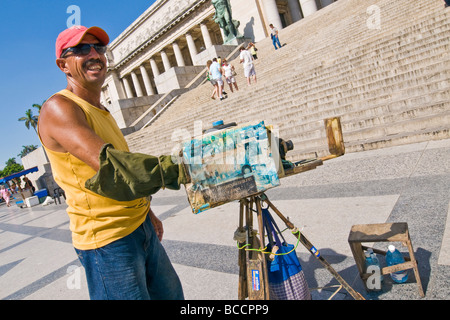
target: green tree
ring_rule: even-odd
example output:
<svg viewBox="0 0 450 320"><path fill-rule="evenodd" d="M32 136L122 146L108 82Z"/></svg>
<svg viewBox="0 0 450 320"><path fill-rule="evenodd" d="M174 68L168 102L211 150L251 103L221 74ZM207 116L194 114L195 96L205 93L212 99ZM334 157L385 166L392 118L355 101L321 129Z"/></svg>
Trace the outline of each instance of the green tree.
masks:
<svg viewBox="0 0 450 320"><path fill-rule="evenodd" d="M25 127L26 125L27 129L30 129L30 125L34 129L37 134L36 126L37 128L38 117L33 115L33 113L31 109L28 109L25 113L25 117L22 117L17 120L21 121L25 121Z"/></svg>
<svg viewBox="0 0 450 320"><path fill-rule="evenodd" d="M33 104L32 107L34 107L38 109L38 114L40 114L41 109L43 104L44 104L46 100L44 100L42 104Z"/></svg>
<svg viewBox="0 0 450 320"><path fill-rule="evenodd" d="M14 158L10 158L6 161L8 162L5 162L6 166L11 166L15 164L17 164L16 159Z"/></svg>
<svg viewBox="0 0 450 320"><path fill-rule="evenodd" d="M7 162L5 162L6 166L1 172L0 176L4 177L20 171L24 170L24 167L21 165L16 163L16 162L15 158L9 158Z"/></svg>
<svg viewBox="0 0 450 320"><path fill-rule="evenodd" d="M25 156L38 148L38 146L36 145L25 145L27 146L22 146L23 148L21 152L17 155L19 158L23 158Z"/></svg>

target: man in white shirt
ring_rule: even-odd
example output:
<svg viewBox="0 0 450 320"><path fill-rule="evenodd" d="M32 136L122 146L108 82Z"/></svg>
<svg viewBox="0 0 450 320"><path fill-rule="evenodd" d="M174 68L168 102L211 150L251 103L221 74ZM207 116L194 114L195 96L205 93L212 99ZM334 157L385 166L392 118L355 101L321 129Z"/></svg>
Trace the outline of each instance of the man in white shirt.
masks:
<svg viewBox="0 0 450 320"><path fill-rule="evenodd" d="M273 44L275 48L276 51L277 49L277 44L281 49L281 46L278 35L278 29L271 24L270 23L271 33L271 37Z"/></svg>
<svg viewBox="0 0 450 320"><path fill-rule="evenodd" d="M250 52L246 50L244 46L243 45L240 49L240 63L243 63L244 70L244 74L247 79L247 83L250 87L251 83L251 77L253 77L255 83L257 82L255 69L254 66L253 62L253 58Z"/></svg>

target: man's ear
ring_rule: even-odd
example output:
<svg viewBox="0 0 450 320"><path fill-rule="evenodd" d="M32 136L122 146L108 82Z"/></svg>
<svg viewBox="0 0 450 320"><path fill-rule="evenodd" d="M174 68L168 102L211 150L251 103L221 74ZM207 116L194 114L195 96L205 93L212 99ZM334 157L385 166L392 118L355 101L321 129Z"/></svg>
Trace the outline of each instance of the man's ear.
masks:
<svg viewBox="0 0 450 320"><path fill-rule="evenodd" d="M62 58L58 58L57 60L56 58L56 63L57 65L60 69L62 71L66 74L69 74L69 70L67 66L67 62L66 59Z"/></svg>

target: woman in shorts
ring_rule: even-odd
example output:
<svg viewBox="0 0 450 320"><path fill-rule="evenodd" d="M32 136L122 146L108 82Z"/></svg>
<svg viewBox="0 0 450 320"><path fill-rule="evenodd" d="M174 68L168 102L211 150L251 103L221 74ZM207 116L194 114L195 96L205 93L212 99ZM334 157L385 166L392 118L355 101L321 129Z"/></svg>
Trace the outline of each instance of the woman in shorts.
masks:
<svg viewBox="0 0 450 320"><path fill-rule="evenodd" d="M233 90L233 84L237 92L239 90L238 87L234 74L235 68L230 63L229 65L226 59L223 59L222 64L222 71L225 78L230 88L231 92L235 92Z"/></svg>

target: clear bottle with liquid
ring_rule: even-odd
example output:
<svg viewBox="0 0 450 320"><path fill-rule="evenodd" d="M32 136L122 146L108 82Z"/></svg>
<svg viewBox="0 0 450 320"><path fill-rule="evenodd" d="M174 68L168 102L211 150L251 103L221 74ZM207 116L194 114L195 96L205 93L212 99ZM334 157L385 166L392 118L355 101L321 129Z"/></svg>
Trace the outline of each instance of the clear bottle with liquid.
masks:
<svg viewBox="0 0 450 320"><path fill-rule="evenodd" d="M386 265L391 266L399 264L406 262L405 261L402 254L396 249L394 245L389 245L388 250L386 254ZM403 283L407 281L408 277L408 275L407 270L404 270L396 272L390 274L393 281L397 283Z"/></svg>

